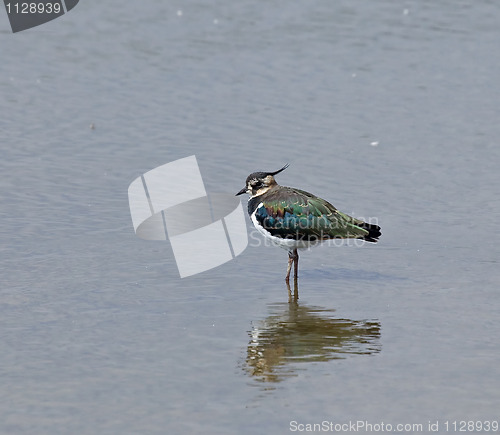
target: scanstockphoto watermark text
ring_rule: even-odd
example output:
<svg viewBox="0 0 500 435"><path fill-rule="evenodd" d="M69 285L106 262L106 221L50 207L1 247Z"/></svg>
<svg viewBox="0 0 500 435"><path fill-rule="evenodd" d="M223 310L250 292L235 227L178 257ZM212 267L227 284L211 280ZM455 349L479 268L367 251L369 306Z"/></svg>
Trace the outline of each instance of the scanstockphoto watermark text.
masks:
<svg viewBox="0 0 500 435"><path fill-rule="evenodd" d="M319 423L306 423L293 420L289 424L289 428L290 432L308 433L313 432L347 433L351 432L372 433L442 433L453 433L464 432L475 433L479 432L484 433L498 433L499 429L499 420L429 420L424 423L388 423L383 421L377 422L370 422L366 420L355 420L344 422L336 422L325 420Z"/></svg>
<svg viewBox="0 0 500 435"><path fill-rule="evenodd" d="M382 422L373 423L363 420L350 421L342 423L324 420L320 423L303 423L293 420L290 423L290 432L326 432L337 433L360 432L378 432L382 433L387 432L405 432L409 433L424 432L424 423L400 423L394 424Z"/></svg>
<svg viewBox="0 0 500 435"><path fill-rule="evenodd" d="M318 229L317 234L313 235L302 235L301 228L302 223L298 222L293 227L286 238L310 242L312 247L321 242L322 245L338 247L339 246L348 246L359 247L365 245L366 241L361 238L351 238L347 237L329 238L330 237L324 230ZM273 246L273 242L270 238L265 238L256 230L251 229L248 237L249 239L248 246L252 247L269 246ZM374 217L365 219L361 218L359 219L373 225L378 225L378 218ZM346 225L341 223L336 224L336 228L343 230L346 230ZM290 230L284 223L280 229L285 229ZM276 226L271 229L276 230L280 228ZM304 225L305 230L309 228Z"/></svg>

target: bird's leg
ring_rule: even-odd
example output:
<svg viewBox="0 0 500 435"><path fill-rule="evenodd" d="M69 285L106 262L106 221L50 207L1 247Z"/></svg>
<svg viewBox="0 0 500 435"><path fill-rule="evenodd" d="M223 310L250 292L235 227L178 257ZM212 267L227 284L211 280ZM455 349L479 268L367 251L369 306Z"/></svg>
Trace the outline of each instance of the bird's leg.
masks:
<svg viewBox="0 0 500 435"><path fill-rule="evenodd" d="M294 266L294 280L296 281L298 278L298 263L299 259L298 250L296 249L295 248L293 252Z"/></svg>
<svg viewBox="0 0 500 435"><path fill-rule="evenodd" d="M286 281L286 285L288 294L288 302L291 303L297 303L298 299L299 299L298 292L298 282L295 278L294 281L294 286L293 293L289 282L290 281Z"/></svg>
<svg viewBox="0 0 500 435"><path fill-rule="evenodd" d="M288 302L291 303L292 301L292 293L291 288L289 282L290 281L285 281L286 283L288 295Z"/></svg>
<svg viewBox="0 0 500 435"><path fill-rule="evenodd" d="M293 299L296 303L299 297L298 294L298 281L296 277L294 280L294 288Z"/></svg>
<svg viewBox="0 0 500 435"><path fill-rule="evenodd" d="M289 256L288 263L287 272L285 280L288 284L291 270L292 264L294 260L294 257L291 250L290 252L289 250L288 255Z"/></svg>

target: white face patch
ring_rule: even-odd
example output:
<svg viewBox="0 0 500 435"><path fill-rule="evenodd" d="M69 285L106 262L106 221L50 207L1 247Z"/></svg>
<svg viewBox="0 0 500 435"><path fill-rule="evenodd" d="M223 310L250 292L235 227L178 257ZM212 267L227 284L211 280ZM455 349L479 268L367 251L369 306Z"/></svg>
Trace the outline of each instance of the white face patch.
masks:
<svg viewBox="0 0 500 435"><path fill-rule="evenodd" d="M273 176L269 175L262 179L254 178L250 180L247 185L247 192L251 197L259 196L265 193L274 185L276 185L276 181L274 180Z"/></svg>
<svg viewBox="0 0 500 435"><path fill-rule="evenodd" d="M252 197L259 196L267 192L271 187L272 186L264 186L257 190L252 192Z"/></svg>

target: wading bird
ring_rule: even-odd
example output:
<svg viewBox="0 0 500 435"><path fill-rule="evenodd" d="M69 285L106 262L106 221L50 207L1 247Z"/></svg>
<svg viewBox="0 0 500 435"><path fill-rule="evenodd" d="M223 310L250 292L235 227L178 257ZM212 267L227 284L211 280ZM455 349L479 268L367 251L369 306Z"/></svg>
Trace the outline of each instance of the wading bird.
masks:
<svg viewBox="0 0 500 435"><path fill-rule="evenodd" d="M294 280L298 278L298 250L309 248L326 240L352 238L376 243L381 234L380 227L349 216L339 211L329 202L303 190L278 185L274 176L286 169L288 164L274 172L256 172L249 175L246 180L246 186L235 195L249 194L248 212L252 222L257 230L274 244L288 251L288 266L285 280L288 284L292 265L294 265Z"/></svg>

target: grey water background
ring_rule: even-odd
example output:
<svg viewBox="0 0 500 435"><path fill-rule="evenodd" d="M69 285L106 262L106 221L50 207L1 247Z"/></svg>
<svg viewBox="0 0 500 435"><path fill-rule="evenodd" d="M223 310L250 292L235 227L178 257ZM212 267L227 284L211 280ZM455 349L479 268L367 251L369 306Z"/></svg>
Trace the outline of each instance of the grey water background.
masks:
<svg viewBox="0 0 500 435"><path fill-rule="evenodd" d="M0 434L290 433L290 422L305 423L364 421L371 423L439 423L442 432L445 420L500 420L499 274L498 251L500 202L498 189L500 80L500 3L492 1L380 1L236 2L94 2L87 0L59 20L13 35L6 14L0 14L0 256L1 260L0 331ZM357 217L377 219L384 233L378 245L319 247L300 256L299 300L289 302L284 280L286 252L264 245L249 223L249 248L233 261L202 274L180 280L169 242L147 242L134 235L128 207L127 187L136 177L160 164L196 154L208 192L238 192L251 171L277 169L288 162L292 165L278 177L278 182L311 191Z"/></svg>

